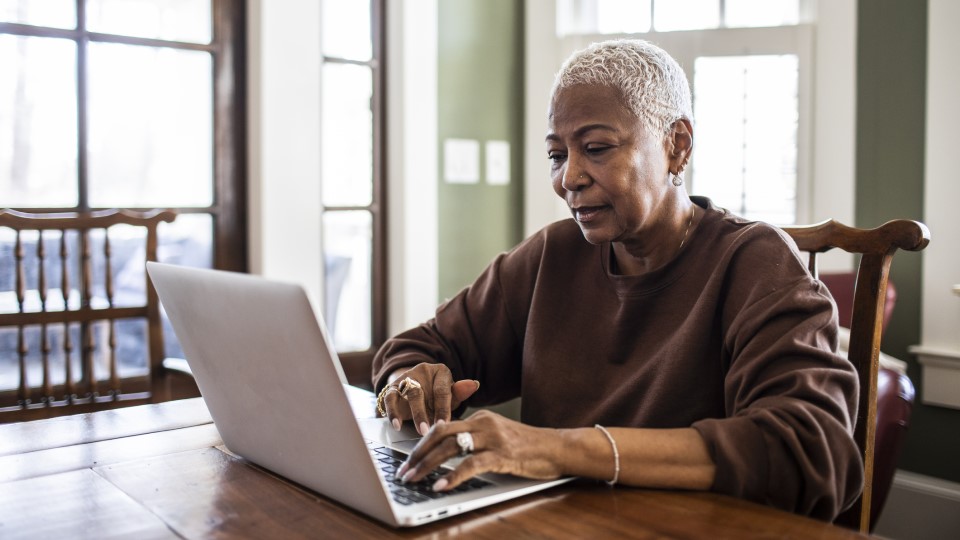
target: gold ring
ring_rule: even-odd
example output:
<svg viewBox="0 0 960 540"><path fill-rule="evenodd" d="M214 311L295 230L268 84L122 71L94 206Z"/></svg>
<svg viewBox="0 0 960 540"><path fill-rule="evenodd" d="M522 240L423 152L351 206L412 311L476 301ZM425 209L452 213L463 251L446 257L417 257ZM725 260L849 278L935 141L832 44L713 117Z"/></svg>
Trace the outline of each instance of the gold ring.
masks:
<svg viewBox="0 0 960 540"><path fill-rule="evenodd" d="M387 417L386 411L384 405L384 401L386 397L391 391L398 392L397 387L391 385L387 385L382 389L378 395L376 402L377 409L379 414L384 417Z"/></svg>
<svg viewBox="0 0 960 540"><path fill-rule="evenodd" d="M401 381L397 387L400 394L404 399L407 399L407 394L410 390L417 389L421 389L422 387L420 383L410 377L406 377Z"/></svg>

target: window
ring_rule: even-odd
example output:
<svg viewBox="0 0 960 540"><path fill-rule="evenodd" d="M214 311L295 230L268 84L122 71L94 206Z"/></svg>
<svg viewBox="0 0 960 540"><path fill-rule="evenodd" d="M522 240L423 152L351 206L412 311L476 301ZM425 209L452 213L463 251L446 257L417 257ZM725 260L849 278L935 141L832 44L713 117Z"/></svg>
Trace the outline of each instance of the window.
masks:
<svg viewBox="0 0 960 540"><path fill-rule="evenodd" d="M696 177L696 190L709 195L716 204L749 218L780 224L796 223L798 87L798 64L796 55L752 55L754 56L698 57L694 65L694 95L697 148L693 155L692 169Z"/></svg>
<svg viewBox="0 0 960 540"><path fill-rule="evenodd" d="M798 24L801 11L801 0L558 0L557 23L558 35L583 34L627 34L720 28L789 26Z"/></svg>
<svg viewBox="0 0 960 540"><path fill-rule="evenodd" d="M783 225L809 220L808 184L810 91L810 63L813 41L810 26L800 22L809 19L805 2L801 0L558 0L557 31L574 48L605 37L599 34L627 34L651 40L668 51L686 71L693 91L695 124L695 152L686 177L691 193L709 196L715 203L745 217Z"/></svg>
<svg viewBox="0 0 960 540"><path fill-rule="evenodd" d="M243 154L244 138L244 12L241 0L0 0L0 61L5 75L0 78L0 207L33 212L68 212L115 208L137 209L172 208L180 214L174 223L160 226L159 259L170 263L244 271L246 267L245 199ZM137 254L123 250L128 234L121 226L110 229L115 268L122 268L126 259L134 261ZM7 304L14 289L12 268L0 268L0 311L16 311ZM168 355L183 355L169 326L165 333ZM0 230L0 251L9 252L13 231ZM0 370L11 357L3 339ZM118 295L125 294L122 270L117 276ZM129 286L143 290L142 280ZM13 257L1 257L7 265Z"/></svg>
<svg viewBox="0 0 960 540"><path fill-rule="evenodd" d="M384 217L383 146L383 84L382 45L384 4L382 0L367 2L343 2L339 0L324 0L322 5L321 140L321 181L323 248L325 274L323 315L338 352L352 353L357 362L350 362L350 353L344 359L346 365L355 364L365 380L369 377L369 358L386 337Z"/></svg>

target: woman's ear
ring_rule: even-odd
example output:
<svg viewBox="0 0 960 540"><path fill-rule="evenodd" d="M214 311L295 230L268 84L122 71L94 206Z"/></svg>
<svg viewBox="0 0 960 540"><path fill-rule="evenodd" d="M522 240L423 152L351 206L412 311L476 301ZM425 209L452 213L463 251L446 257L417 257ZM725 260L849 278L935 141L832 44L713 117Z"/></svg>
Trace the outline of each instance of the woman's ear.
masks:
<svg viewBox="0 0 960 540"><path fill-rule="evenodd" d="M687 118L682 118L675 121L671 126L668 136L669 141L670 171L674 174L680 174L685 168L690 158L693 142L693 130L691 122Z"/></svg>

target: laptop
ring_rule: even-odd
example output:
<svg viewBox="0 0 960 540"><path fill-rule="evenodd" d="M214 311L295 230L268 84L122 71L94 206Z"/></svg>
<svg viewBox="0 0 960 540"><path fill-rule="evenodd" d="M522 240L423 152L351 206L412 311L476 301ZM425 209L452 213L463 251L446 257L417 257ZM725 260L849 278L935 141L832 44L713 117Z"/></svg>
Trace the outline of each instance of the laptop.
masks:
<svg viewBox="0 0 960 540"><path fill-rule="evenodd" d="M540 481L495 474L480 475L457 490L443 494L429 491L429 481L418 485L403 484L392 475L419 438L409 422L397 433L384 418L357 418L350 401L359 391L348 385L329 335L300 285L277 282L251 275L147 262L147 268L222 440L230 451L262 467L391 526L417 526L555 486L571 479ZM454 467L457 459L444 465Z"/></svg>

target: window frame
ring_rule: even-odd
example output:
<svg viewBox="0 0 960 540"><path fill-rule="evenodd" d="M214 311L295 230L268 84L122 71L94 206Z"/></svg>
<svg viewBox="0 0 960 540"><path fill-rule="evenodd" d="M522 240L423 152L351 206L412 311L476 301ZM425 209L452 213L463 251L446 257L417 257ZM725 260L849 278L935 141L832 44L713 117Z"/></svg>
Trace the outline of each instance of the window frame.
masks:
<svg viewBox="0 0 960 540"><path fill-rule="evenodd" d="M77 172L78 204L72 207L11 207L17 210L36 213L83 212L106 209L90 206L88 196L87 144L88 140L87 45L92 42L168 48L209 52L212 58L213 138L213 167L211 179L214 195L212 205L203 207L171 207L180 214L209 214L213 224L213 244L212 263L214 268L243 272L247 270L247 216L246 163L243 158L246 144L246 11L244 0L211 0L212 40L208 43L184 42L92 32L86 29L86 0L76 0L76 27L63 29L0 21L0 33L18 36L70 39L76 43L77 133ZM147 210L153 207L124 207L133 210Z"/></svg>
<svg viewBox="0 0 960 540"><path fill-rule="evenodd" d="M371 0L371 59L365 62L325 55L321 55L323 63L349 64L366 66L371 69L372 87L371 105L372 119L372 197L369 205L347 206L321 206L320 222L322 227L323 217L328 213L358 211L368 211L372 217L371 231L372 237L371 252L371 325L370 348L360 351L337 352L348 381L355 386L370 387L370 370L374 355L387 338L388 286L387 232L386 131L386 68L385 64L386 20L386 6L384 0Z"/></svg>

